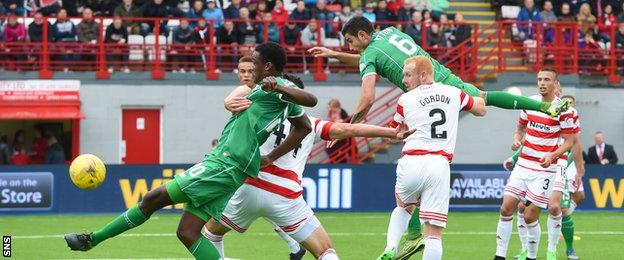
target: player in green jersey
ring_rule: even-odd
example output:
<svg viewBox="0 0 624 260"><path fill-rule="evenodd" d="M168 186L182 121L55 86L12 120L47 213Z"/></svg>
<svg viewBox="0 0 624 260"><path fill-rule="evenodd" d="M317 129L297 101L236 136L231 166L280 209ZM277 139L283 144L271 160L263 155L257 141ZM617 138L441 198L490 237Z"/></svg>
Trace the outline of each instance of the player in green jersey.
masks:
<svg viewBox="0 0 624 260"><path fill-rule="evenodd" d="M94 233L65 235L65 239L71 250L87 251L107 239L118 235L142 224L157 210L169 205L186 203L177 232L178 237L196 259L220 259L219 251L201 233L202 228L209 218L220 219L225 206L238 187L242 185L246 177L255 178L261 165L267 165L296 147L311 130L309 119L299 104L314 106L317 101L314 96L296 88L293 83L279 77L286 63L286 53L280 45L273 43L265 43L256 47L253 55L255 80L258 84L247 97L252 103L246 110L231 116L223 131L217 147L204 157L203 161L186 170L183 174L176 175L174 180L147 193L140 204L128 210ZM288 137L269 154L261 158L258 148L287 117L293 127Z"/></svg>
<svg viewBox="0 0 624 260"><path fill-rule="evenodd" d="M567 154L567 168L561 173L556 173L563 175L558 177L562 177L567 193L563 194L563 199L561 202L561 210L563 216L561 226L561 232L564 238L566 245L566 255L570 260L579 259L573 247L574 235L574 224L571 216L575 209L584 199L585 195L582 183L582 178L585 172L584 163L582 156L577 160L574 155L573 150L579 155L582 155L582 148L580 144L580 135L576 132L574 146ZM525 205L521 202L518 206L518 230L522 244L521 252L515 259L526 259L527 252L525 247L526 233L523 213ZM522 150L522 145L515 153L503 162L503 168L509 170L515 165ZM561 98L569 100L570 107L575 108L575 100L573 96L566 95ZM555 186L558 182L556 178Z"/></svg>

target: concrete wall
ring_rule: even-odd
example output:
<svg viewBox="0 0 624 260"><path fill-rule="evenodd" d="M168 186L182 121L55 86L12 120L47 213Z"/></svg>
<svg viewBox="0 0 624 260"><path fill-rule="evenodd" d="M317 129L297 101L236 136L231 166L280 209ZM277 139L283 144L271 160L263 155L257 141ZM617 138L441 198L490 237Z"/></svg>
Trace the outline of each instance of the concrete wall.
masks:
<svg viewBox="0 0 624 260"><path fill-rule="evenodd" d="M123 107L161 107L163 120L162 145L163 163L186 163L195 162L201 159L203 155L211 150L211 139L219 137L223 127L227 121L229 115L223 107L223 98L231 91L232 86L213 85L207 86L185 85L103 85L83 84L81 90L82 110L86 117L81 123L80 152L97 154L107 163L120 163L121 118ZM356 105L359 89L354 87L339 87L322 86L306 88L320 99L317 107L306 110L309 115L323 117L327 114L326 105L331 98L339 98L342 102L343 107L350 112ZM378 93L384 92L384 88L379 88Z"/></svg>
<svg viewBox="0 0 624 260"><path fill-rule="evenodd" d="M207 86L187 85L97 85L84 83L81 89L82 109L86 116L81 125L81 152L98 154L108 163L119 163L119 144L121 137L121 108L127 106L133 107L140 106L163 107L163 163L182 163L198 161L211 148L210 141L218 137L228 117L227 112L223 109L222 100L233 87L218 85ZM454 163L498 163L511 154L510 145L519 113L490 107L486 118L462 117ZM605 132L607 143L614 145L617 152L624 157L624 91L619 89L566 88L566 94L573 94L577 99L577 107L580 113L583 128L582 139L585 149L593 144L593 134L599 130ZM339 98L347 112L352 113L359 96L359 88L353 87L312 86L306 89L319 97L319 106L307 110L310 115L325 117L327 101L332 98ZM535 87L526 88L520 87L524 95L531 95L537 93ZM382 87L377 93L385 91Z"/></svg>

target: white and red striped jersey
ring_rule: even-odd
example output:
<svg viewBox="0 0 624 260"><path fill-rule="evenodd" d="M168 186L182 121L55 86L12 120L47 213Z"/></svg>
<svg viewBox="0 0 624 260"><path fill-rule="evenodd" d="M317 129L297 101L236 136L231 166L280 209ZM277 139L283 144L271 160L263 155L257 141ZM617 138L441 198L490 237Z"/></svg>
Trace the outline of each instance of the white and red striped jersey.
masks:
<svg viewBox="0 0 624 260"><path fill-rule="evenodd" d="M522 110L519 119L519 123L526 126L526 132L524 138L523 148L518 160L517 165L524 168L538 172L556 173L556 168L557 160L553 161L549 168L543 168L540 164L540 159L547 155L548 153L553 152L559 147L561 140L561 134L572 134L578 131L577 124L575 120L575 110L569 110L556 117L552 117L542 112ZM541 96L537 95L530 98L541 101ZM557 97L553 102L560 101Z"/></svg>
<svg viewBox="0 0 624 260"><path fill-rule="evenodd" d="M571 117L565 116L567 119L565 120L572 120L572 121L574 125L574 129L572 133L580 133L581 129L578 113L576 109L571 107L563 114L571 114ZM568 154L567 152L562 154L559 158L557 162L557 165L564 167L568 167ZM561 145L564 143L564 139L560 137L559 141L559 145Z"/></svg>
<svg viewBox="0 0 624 260"><path fill-rule="evenodd" d="M302 177L307 159L312 149L315 142L321 139L325 140L329 140L329 129L333 123L312 117L309 118L313 131L309 134L301 141L300 146L292 150L276 160L271 165L261 168L256 179L250 178L245 179L245 183L288 198L293 199L297 198L302 195L303 189L301 185ZM264 156L268 154L284 140L289 134L292 125L286 119L271 135L260 148L260 154Z"/></svg>
<svg viewBox="0 0 624 260"><path fill-rule="evenodd" d="M459 112L462 110L467 110L471 109L474 102L474 99L459 89L439 83L435 83L431 85L423 85L404 94L399 98L394 120L390 125L395 128L399 123L406 123L410 129L416 129L416 132L405 139L405 144L402 151L404 155L438 154L447 157L450 162L453 156L458 128Z"/></svg>

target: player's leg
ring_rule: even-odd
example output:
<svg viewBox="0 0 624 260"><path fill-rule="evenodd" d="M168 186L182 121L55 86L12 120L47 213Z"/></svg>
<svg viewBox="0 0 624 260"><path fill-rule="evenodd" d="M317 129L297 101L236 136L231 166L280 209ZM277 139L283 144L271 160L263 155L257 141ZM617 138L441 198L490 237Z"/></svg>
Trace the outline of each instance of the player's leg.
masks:
<svg viewBox="0 0 624 260"><path fill-rule="evenodd" d="M390 250L396 253L396 249L397 249L401 239L411 221L411 216L407 210L406 205L400 201L397 195L397 205L392 212L390 218L388 225L387 234L386 247L383 252Z"/></svg>
<svg viewBox="0 0 624 260"><path fill-rule="evenodd" d="M572 192L570 204L568 208L562 208L563 215L561 231L566 245L566 254L569 259L579 259L575 251L573 243L574 243L574 223L572 217L572 215L576 207L584 200L585 196L584 190L583 183L573 183L576 175L576 168L574 164L570 164L566 170L566 173L568 177L568 181L571 182L568 186L572 189L568 192Z"/></svg>
<svg viewBox="0 0 624 260"><path fill-rule="evenodd" d="M561 233L562 217L562 213L560 205L563 195L561 191L553 191L549 199L548 208L549 214L547 222L548 236L548 243L547 260L556 260L557 248L559 237Z"/></svg>
<svg viewBox="0 0 624 260"><path fill-rule="evenodd" d="M519 254L514 258L521 260L522 260L526 259L527 237L527 231L526 222L524 218L524 211L527 203L522 201L518 203L517 218L517 228L521 245L521 250Z"/></svg>
<svg viewBox="0 0 624 260"><path fill-rule="evenodd" d="M305 255L306 250L302 247L301 248L300 244L289 235L283 231L281 229L277 224L272 223L273 225L274 230L278 235L287 245L289 249L290 253L290 259L302 259L303 255Z"/></svg>
<svg viewBox="0 0 624 260"><path fill-rule="evenodd" d="M295 240L300 241L301 245L313 254L316 259L325 260L335 260L339 259L335 250L327 233L316 217L312 216L310 220L297 232L291 235ZM314 230L311 232L309 231Z"/></svg>
<svg viewBox="0 0 624 260"><path fill-rule="evenodd" d="M118 235L128 230L143 224L157 210L169 205L189 201L189 198L181 191L179 186L175 181L171 181L165 186L161 186L148 192L139 204L129 209L114 219L99 230L89 234L68 234L64 237L71 250L86 251L97 245L107 239Z"/></svg>
<svg viewBox="0 0 624 260"><path fill-rule="evenodd" d="M527 223L527 260L532 260L536 259L541 235L541 228L539 222L540 207L536 206L536 205L532 203L527 206L524 212L525 220Z"/></svg>
<svg viewBox="0 0 624 260"><path fill-rule="evenodd" d="M403 251L410 251L414 250L417 252L421 250L424 243L424 238L422 234L422 228L419 217L420 210L419 205L410 205L404 209L411 214L407 227L407 233L405 239Z"/></svg>
<svg viewBox="0 0 624 260"><path fill-rule="evenodd" d="M497 247L495 257L494 259L505 259L507 253L509 241L511 237L514 211L516 212L518 203L525 197L527 188L524 178L526 174L523 169L519 167L515 167L510 176L506 186L500 210L500 215L497 227Z"/></svg>
<svg viewBox="0 0 624 260"><path fill-rule="evenodd" d="M464 82L458 77L451 74L445 79L443 83L449 85L457 87L463 90L466 94L477 97L482 97L486 101L486 105L493 106L505 109L512 109L517 110L524 109L538 111L546 113L552 116L556 116L561 112L567 110L570 102L564 101L554 103L538 101L527 97L512 94L505 91L492 91L486 92L482 91L472 84Z"/></svg>
<svg viewBox="0 0 624 260"><path fill-rule="evenodd" d="M443 250L441 237L443 228L438 226L433 225L426 222L424 226L425 234L425 246L422 259L425 260L437 260L442 259L442 254Z"/></svg>
<svg viewBox="0 0 624 260"><path fill-rule="evenodd" d="M206 222L210 217L204 212L198 209L191 209L191 207L187 207L183 213L179 223L178 228L176 233L178 238L196 259L221 259L222 255L212 242L207 238L201 234L201 231Z"/></svg>
<svg viewBox="0 0 624 260"><path fill-rule="evenodd" d="M527 185L528 187L526 199L532 203L526 207L524 215L527 226L527 259L536 259L541 235L541 228L539 224L539 214L541 209L546 209L549 203L549 198L551 194L554 181L555 174L547 173L534 173L531 175L527 176Z"/></svg>
<svg viewBox="0 0 624 260"><path fill-rule="evenodd" d="M224 253L224 249L223 238L225 234L231 230L227 227L218 222L211 218L206 224L202 231L203 236L207 238L213 245L217 250L221 256L221 257L225 257Z"/></svg>

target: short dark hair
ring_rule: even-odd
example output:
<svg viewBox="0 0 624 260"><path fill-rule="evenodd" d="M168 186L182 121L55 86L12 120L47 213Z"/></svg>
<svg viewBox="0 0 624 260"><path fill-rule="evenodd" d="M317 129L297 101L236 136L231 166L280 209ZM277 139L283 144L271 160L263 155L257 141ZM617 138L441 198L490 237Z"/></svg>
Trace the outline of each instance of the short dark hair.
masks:
<svg viewBox="0 0 624 260"><path fill-rule="evenodd" d="M304 89L304 84L302 80L298 77L294 75L286 73L282 75L283 78L287 80L292 82L293 83L301 89Z"/></svg>
<svg viewBox="0 0 624 260"><path fill-rule="evenodd" d="M365 18L360 16L356 16L347 21L343 27L342 32L343 35L349 34L354 36L358 36L357 35L359 31L363 31L367 33L368 34L372 35L374 31L374 28L372 24L369 20Z"/></svg>
<svg viewBox="0 0 624 260"><path fill-rule="evenodd" d="M253 64L253 60L251 56L244 56L240 58L238 62L239 63L248 62L252 62Z"/></svg>
<svg viewBox="0 0 624 260"><path fill-rule="evenodd" d="M259 45L255 49L259 54L264 63L269 62L275 67L277 72L282 72L286 64L286 55L285 51L282 46L276 43L272 42L267 42Z"/></svg>
<svg viewBox="0 0 624 260"><path fill-rule="evenodd" d="M557 80L558 78L557 72L551 67L544 67L540 69L539 72L545 71L546 72L550 72L554 75L554 79Z"/></svg>
<svg viewBox="0 0 624 260"><path fill-rule="evenodd" d="M565 95L560 98L565 99L567 98L570 99L575 102L576 101L574 97L571 95Z"/></svg>

